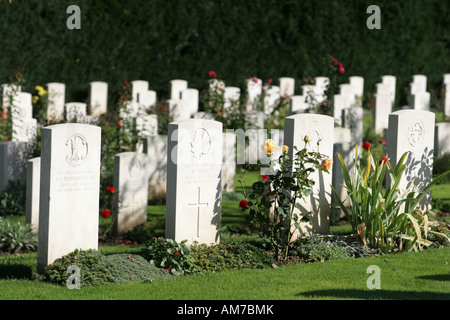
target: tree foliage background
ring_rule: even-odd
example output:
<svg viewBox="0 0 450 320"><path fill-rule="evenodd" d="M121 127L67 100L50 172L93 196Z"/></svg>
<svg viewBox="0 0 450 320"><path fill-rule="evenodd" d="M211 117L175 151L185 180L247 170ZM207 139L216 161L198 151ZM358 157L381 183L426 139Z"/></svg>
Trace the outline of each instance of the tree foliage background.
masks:
<svg viewBox="0 0 450 320"><path fill-rule="evenodd" d="M397 76L397 106L406 103L406 93L413 74L426 74L429 82L429 91L433 88L439 94L443 73L450 73L450 2L439 0L398 0L394 1L340 0L162 0L136 1L102 0L44 1L16 0L12 3L0 3L0 80L5 81L16 68L20 68L26 80L25 91L50 82L64 82L67 86L67 101L82 101L88 98L89 81L108 81L112 98L124 79L149 81L151 89L156 90L161 99L168 96L169 81L173 79L187 79L191 88L203 89L207 71L213 70L219 73L228 85L241 86L246 77L256 76L263 79L287 76L297 78L297 93L302 85L300 79L305 76L323 76L326 72L328 54L337 58L345 65L344 83L351 74L365 77L365 92L373 92L375 83L379 82L382 75L391 74ZM368 18L367 6L377 4L381 10L381 30L370 30L365 26ZM81 10L81 30L69 30L65 24L70 15L65 11L69 5L78 5Z"/></svg>

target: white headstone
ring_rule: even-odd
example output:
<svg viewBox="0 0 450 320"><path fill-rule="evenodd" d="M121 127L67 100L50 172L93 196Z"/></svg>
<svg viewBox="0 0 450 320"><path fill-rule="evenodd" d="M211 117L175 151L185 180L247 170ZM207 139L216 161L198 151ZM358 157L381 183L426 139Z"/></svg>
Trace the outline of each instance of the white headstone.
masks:
<svg viewBox="0 0 450 320"><path fill-rule="evenodd" d="M114 206L118 211L114 211L115 219L113 230L114 234L119 235L131 230L135 227L144 223L147 221L148 191L148 184L149 174L147 169L148 161L148 155L136 152L124 152L115 155L114 161L114 186L117 193Z"/></svg>
<svg viewBox="0 0 450 320"><path fill-rule="evenodd" d="M349 171L351 171L354 165L355 153L356 149L354 143L342 142L334 142L333 155L332 182L333 187L342 202L347 205L349 201L346 201L347 194L347 190L344 186L345 184L344 177L340 160L338 156L338 152L342 156L343 160ZM342 209L333 208L332 211L338 211L338 217L341 218L345 216L345 215ZM332 203L337 204L337 200L332 193Z"/></svg>
<svg viewBox="0 0 450 320"><path fill-rule="evenodd" d="M7 108L10 107L10 100L13 99L14 99L15 95L22 90L21 86L10 84L2 84L2 94L3 108Z"/></svg>
<svg viewBox="0 0 450 320"><path fill-rule="evenodd" d="M309 107L308 103L306 101L307 96L301 95L302 96L296 95L298 96L291 96L290 99L290 114L293 114L305 112Z"/></svg>
<svg viewBox="0 0 450 320"><path fill-rule="evenodd" d="M247 118L248 123L250 128L262 129L264 128L264 124L265 116L264 112L260 111L249 111L245 113L245 115Z"/></svg>
<svg viewBox="0 0 450 320"><path fill-rule="evenodd" d="M433 168L435 119L434 113L428 111L410 110L401 110L389 114L389 123L387 140L388 156L390 162L394 168L402 155L408 151L408 162L407 167L402 176L399 186L400 190L416 191L421 190L431 181ZM429 205L431 200L431 193L423 203Z"/></svg>
<svg viewBox="0 0 450 320"><path fill-rule="evenodd" d="M295 91L295 80L294 78L286 77L280 77L279 80L280 93L281 97L285 97L288 98L294 95Z"/></svg>
<svg viewBox="0 0 450 320"><path fill-rule="evenodd" d="M363 137L363 112L364 112L362 107L352 107L348 108L344 108L342 111L342 126L351 130L351 141L355 144L361 144Z"/></svg>
<svg viewBox="0 0 450 320"><path fill-rule="evenodd" d="M258 104L259 97L261 96L262 92L262 80L255 77L246 80L247 90L247 101L246 110L248 111L256 109L256 108Z"/></svg>
<svg viewBox="0 0 450 320"><path fill-rule="evenodd" d="M281 97L280 92L280 87L276 86L272 86L266 90L266 93L264 97L264 111L266 115L267 115L271 114L274 110Z"/></svg>
<svg viewBox="0 0 450 320"><path fill-rule="evenodd" d="M334 130L334 143L347 143L352 141L352 133L350 129L349 128L341 127L335 127Z"/></svg>
<svg viewBox="0 0 450 320"><path fill-rule="evenodd" d="M14 99L12 107L11 105L12 113L12 117L17 117L21 119L30 119L33 117L32 94L27 92L18 92L14 95Z"/></svg>
<svg viewBox="0 0 450 320"><path fill-rule="evenodd" d="M443 81L444 87L446 84L450 84L450 74L444 74L443 77Z"/></svg>
<svg viewBox="0 0 450 320"><path fill-rule="evenodd" d="M418 92L412 95L411 96L411 102L410 107L415 110L419 110L428 111L430 110L430 102L431 96L429 92Z"/></svg>
<svg viewBox="0 0 450 320"><path fill-rule="evenodd" d="M70 122L74 122L72 121L78 122L82 122L84 121L87 114L87 107L86 103L74 102L70 102L65 104L65 116L67 121Z"/></svg>
<svg viewBox="0 0 450 320"><path fill-rule="evenodd" d="M157 95L156 91L152 90L148 90L139 93L139 104L141 113L144 113L150 110L150 108L156 104L157 102Z"/></svg>
<svg viewBox="0 0 450 320"><path fill-rule="evenodd" d="M382 83L388 86L391 97L392 106L394 107L396 95L396 77L391 75L385 75L381 77Z"/></svg>
<svg viewBox="0 0 450 320"><path fill-rule="evenodd" d="M332 159L333 157L334 131L334 118L328 116L317 114L299 114L290 116L285 119L284 142L289 148L289 158L294 160L295 145L300 151L305 145L304 138L307 134L310 140L307 146L307 151L313 151L322 153ZM319 233L328 233L330 224L330 211L331 191L332 175L319 170L315 172L309 177L315 181L310 197L300 200L296 209L302 214L307 214L313 211L312 223L300 223L302 232L306 232L311 231Z"/></svg>
<svg viewBox="0 0 450 320"><path fill-rule="evenodd" d="M37 135L37 120L33 118L28 119L26 118L16 118L16 117L12 119L12 129L13 127L12 140L17 141L26 142L30 144L30 147L35 143Z"/></svg>
<svg viewBox="0 0 450 320"><path fill-rule="evenodd" d="M150 197L155 196L160 196L166 194L167 165L167 135L157 135L155 136L151 136L144 138L143 143L143 152L148 155L147 171L149 175L148 188Z"/></svg>
<svg viewBox="0 0 450 320"><path fill-rule="evenodd" d="M222 123L209 120L192 119L184 121L169 123L167 186L166 225L166 238L173 239L178 242L185 240L189 243L195 242L210 244L219 243L220 239L221 185L221 174L223 155L223 142Z"/></svg>
<svg viewBox="0 0 450 320"><path fill-rule="evenodd" d="M168 100L168 106L170 114L171 114L174 121L186 120L191 118L191 114L189 109L184 107L183 101L181 99L177 100Z"/></svg>
<svg viewBox="0 0 450 320"><path fill-rule="evenodd" d="M235 187L236 162L236 134L231 130L228 132L224 132L223 135L224 140L223 141L223 161L221 177L222 181L222 191L233 192Z"/></svg>
<svg viewBox="0 0 450 320"><path fill-rule="evenodd" d="M333 96L333 116L337 125L340 126L342 125L342 110L346 108L348 108L352 106L350 98L348 95L338 94Z"/></svg>
<svg viewBox="0 0 450 320"><path fill-rule="evenodd" d="M413 94L414 94L418 92L426 92L427 88L427 77L424 75L413 75L414 90L415 91L410 93Z"/></svg>
<svg viewBox="0 0 450 320"><path fill-rule="evenodd" d="M108 83L99 81L95 81L90 83L89 99L89 103L90 115L98 117L102 115L107 113L108 97Z"/></svg>
<svg viewBox="0 0 450 320"><path fill-rule="evenodd" d="M26 191L26 223L31 225L33 232L37 233L39 225L39 206L40 184L40 172L41 158L37 157L31 159L27 161L27 168Z"/></svg>
<svg viewBox="0 0 450 320"><path fill-rule="evenodd" d="M182 80L176 79L170 81L170 99L176 101L181 99L181 92L184 90L188 88L188 83L186 80Z"/></svg>
<svg viewBox="0 0 450 320"><path fill-rule="evenodd" d="M65 84L61 83L48 83L47 86L48 98L47 115L47 119L49 123L60 122L64 120L65 94L65 88L66 90Z"/></svg>
<svg viewBox="0 0 450 320"><path fill-rule="evenodd" d="M449 83L445 85L444 106L444 116L446 119L450 119L450 83Z"/></svg>
<svg viewBox="0 0 450 320"><path fill-rule="evenodd" d="M141 99L140 95L143 93L148 91L149 89L149 82L144 80L133 80L135 81L131 81L132 89L132 102L138 103L142 100Z"/></svg>
<svg viewBox="0 0 450 320"><path fill-rule="evenodd" d="M40 193L38 248L38 270L41 270L59 258L76 249L86 250L98 248L99 210L100 160L101 138L101 128L84 124L69 123L48 126L42 129L41 158Z"/></svg>
<svg viewBox="0 0 450 320"><path fill-rule="evenodd" d="M339 91L341 96L345 96L347 97L350 104L350 106L354 106L356 100L354 91L353 90L353 86L350 84L340 84L339 87Z"/></svg>
<svg viewBox="0 0 450 320"><path fill-rule="evenodd" d="M384 83L377 83L375 84L376 90L375 96L379 94L384 95L391 95L391 89L389 85L390 84Z"/></svg>
<svg viewBox="0 0 450 320"><path fill-rule="evenodd" d="M390 93L382 91L381 93L377 93L375 97L374 102L373 115L374 129L377 134L380 134L388 127L389 115L392 111L392 101Z"/></svg>
<svg viewBox="0 0 450 320"><path fill-rule="evenodd" d="M450 122L440 122L435 124L435 144L434 146L435 150L435 154L436 156L440 156L450 152Z"/></svg>
<svg viewBox="0 0 450 320"><path fill-rule="evenodd" d="M181 99L183 108L186 109L186 113L189 114L189 119L194 114L198 112L199 108L199 89L187 88L181 92Z"/></svg>
<svg viewBox="0 0 450 320"><path fill-rule="evenodd" d="M349 78L349 82L352 87L352 90L355 95L360 98L363 96L364 92L364 78L360 76L352 76L350 77Z"/></svg>
<svg viewBox="0 0 450 320"><path fill-rule="evenodd" d="M8 185L10 181L16 182L17 181L23 184L27 183L26 182L26 163L28 159L29 153L29 147L28 143L24 142L16 141L7 141L0 144L0 194L4 191Z"/></svg>
<svg viewBox="0 0 450 320"><path fill-rule="evenodd" d="M327 77L315 77L314 79L315 83L314 88L314 92L315 98L318 103L321 103L327 99L326 92L330 83L330 79Z"/></svg>

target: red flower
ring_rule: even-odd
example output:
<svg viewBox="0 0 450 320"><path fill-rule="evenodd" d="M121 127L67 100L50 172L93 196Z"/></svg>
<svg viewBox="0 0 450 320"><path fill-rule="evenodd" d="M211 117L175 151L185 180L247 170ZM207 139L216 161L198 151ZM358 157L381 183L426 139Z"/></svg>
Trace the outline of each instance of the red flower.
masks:
<svg viewBox="0 0 450 320"><path fill-rule="evenodd" d="M245 200L241 200L239 203L239 207L244 209L245 208L249 207L248 206L248 202Z"/></svg>
<svg viewBox="0 0 450 320"><path fill-rule="evenodd" d="M372 145L368 142L364 142L363 144L363 148L367 150L369 150L371 146Z"/></svg>
<svg viewBox="0 0 450 320"><path fill-rule="evenodd" d="M384 164L385 163L387 162L387 157L385 156L383 156L381 160Z"/></svg>
<svg viewBox="0 0 450 320"><path fill-rule="evenodd" d="M1 114L0 116L3 120L4 119L6 118L4 114Z"/></svg>
<svg viewBox="0 0 450 320"><path fill-rule="evenodd" d="M176 255L180 255L180 252L176 250L174 250L174 254Z"/></svg>
<svg viewBox="0 0 450 320"><path fill-rule="evenodd" d="M208 74L209 78L210 77L216 78L217 76L216 72L212 71L209 71Z"/></svg>
<svg viewBox="0 0 450 320"><path fill-rule="evenodd" d="M110 216L110 211L111 210L105 209L101 212L101 216L106 219L107 218Z"/></svg>
<svg viewBox="0 0 450 320"><path fill-rule="evenodd" d="M375 103L374 102L372 99L368 102L371 104Z"/></svg>
<svg viewBox="0 0 450 320"><path fill-rule="evenodd" d="M262 179L267 182L268 180L268 176L266 175L261 175Z"/></svg>
<svg viewBox="0 0 450 320"><path fill-rule="evenodd" d="M339 72L339 73L343 74L345 71L345 70L342 63L338 63L339 70L338 68Z"/></svg>
<svg viewBox="0 0 450 320"><path fill-rule="evenodd" d="M122 126L122 122L120 121L118 121L117 124L118 127L121 127Z"/></svg>
<svg viewBox="0 0 450 320"><path fill-rule="evenodd" d="M116 192L115 191L115 187L111 187L107 186L106 189L108 191L112 193Z"/></svg>

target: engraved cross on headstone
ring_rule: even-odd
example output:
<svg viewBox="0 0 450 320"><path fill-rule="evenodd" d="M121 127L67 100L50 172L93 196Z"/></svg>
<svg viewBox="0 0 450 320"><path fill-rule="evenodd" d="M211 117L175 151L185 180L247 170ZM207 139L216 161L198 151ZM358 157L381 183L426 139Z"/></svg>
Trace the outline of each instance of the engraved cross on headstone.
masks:
<svg viewBox="0 0 450 320"><path fill-rule="evenodd" d="M200 219L200 211L202 207L207 207L208 205L208 203L201 203L200 194L200 187L197 187L197 196L195 202L196 203L190 203L187 205L191 208L197 208L197 237L199 237Z"/></svg>

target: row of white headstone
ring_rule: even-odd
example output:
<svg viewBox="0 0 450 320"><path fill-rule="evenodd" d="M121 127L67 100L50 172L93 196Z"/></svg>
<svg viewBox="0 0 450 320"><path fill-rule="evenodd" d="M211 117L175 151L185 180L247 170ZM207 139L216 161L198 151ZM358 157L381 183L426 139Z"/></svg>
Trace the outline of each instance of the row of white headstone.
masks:
<svg viewBox="0 0 450 320"><path fill-rule="evenodd" d="M98 238L100 161L100 127L86 124L61 124L42 128L42 150L39 169L39 242L38 261L41 268L51 263L56 259L75 249L98 248ZM170 123L166 154L167 168L166 237L176 240L212 244L220 241L220 214L221 210L223 153L224 138L221 123L211 120L191 119ZM404 152L410 151L410 164L399 188L404 189L411 187L413 182L420 188L431 178L433 158L434 114L428 111L402 110L389 115L388 138L388 155L393 165ZM149 175L147 170L148 160L155 154L131 153L116 154L114 184L117 194L118 217L116 223L118 233L122 226L141 223L146 221L147 190ZM302 146L305 134L311 138L308 148L332 157L336 150L334 117L314 114L297 114L285 118L284 144L289 145L289 155L293 158L294 146ZM312 195L298 203L298 210L303 213L314 212L312 223L302 225L302 230L324 233L329 231L332 175L318 171L313 178L316 182ZM320 139L320 150L317 143Z"/></svg>

